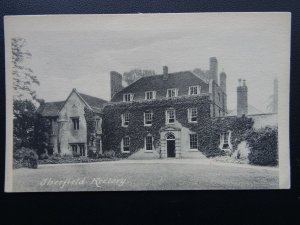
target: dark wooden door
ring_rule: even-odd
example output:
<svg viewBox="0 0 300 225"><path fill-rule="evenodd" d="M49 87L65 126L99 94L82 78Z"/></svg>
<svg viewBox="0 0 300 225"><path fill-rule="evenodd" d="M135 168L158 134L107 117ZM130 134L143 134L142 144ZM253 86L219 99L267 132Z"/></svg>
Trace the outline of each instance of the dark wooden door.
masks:
<svg viewBox="0 0 300 225"><path fill-rule="evenodd" d="M175 140L168 140L167 143L167 157L175 157Z"/></svg>

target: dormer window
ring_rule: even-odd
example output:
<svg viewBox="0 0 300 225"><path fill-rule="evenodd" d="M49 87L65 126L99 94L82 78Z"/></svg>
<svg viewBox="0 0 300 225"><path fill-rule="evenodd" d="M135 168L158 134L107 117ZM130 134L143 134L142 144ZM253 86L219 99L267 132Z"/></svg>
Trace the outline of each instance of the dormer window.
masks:
<svg viewBox="0 0 300 225"><path fill-rule="evenodd" d="M131 102L133 99L133 94L131 93L125 93L127 94L123 94L123 102Z"/></svg>
<svg viewBox="0 0 300 225"><path fill-rule="evenodd" d="M189 89L189 95L196 95L200 94L200 86L190 86Z"/></svg>
<svg viewBox="0 0 300 225"><path fill-rule="evenodd" d="M167 98L177 97L178 95L178 89L174 88L172 89L167 89Z"/></svg>
<svg viewBox="0 0 300 225"><path fill-rule="evenodd" d="M154 91L149 91L145 92L145 99L148 100L155 99L156 97L156 92Z"/></svg>

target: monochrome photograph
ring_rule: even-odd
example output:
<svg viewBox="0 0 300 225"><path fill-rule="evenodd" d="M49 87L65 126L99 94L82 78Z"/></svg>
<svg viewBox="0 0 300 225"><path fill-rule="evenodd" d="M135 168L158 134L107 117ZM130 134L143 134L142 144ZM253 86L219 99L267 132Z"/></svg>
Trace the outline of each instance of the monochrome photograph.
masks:
<svg viewBox="0 0 300 225"><path fill-rule="evenodd" d="M263 13L197 13L70 15L9 16L4 17L5 39L6 96L6 137L5 192L126 191L207 190L290 189L289 109L290 52L291 13Z"/></svg>

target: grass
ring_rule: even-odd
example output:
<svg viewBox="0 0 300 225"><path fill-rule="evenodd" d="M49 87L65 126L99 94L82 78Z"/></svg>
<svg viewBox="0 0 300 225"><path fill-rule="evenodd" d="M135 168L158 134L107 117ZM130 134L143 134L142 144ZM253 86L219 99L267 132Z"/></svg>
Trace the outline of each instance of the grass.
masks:
<svg viewBox="0 0 300 225"><path fill-rule="evenodd" d="M200 160L175 160L125 160L95 163L55 165L40 165L38 169L21 168L13 171L13 191L19 192L70 191L112 191L135 190L181 190L232 189L277 189L279 186L279 177L278 170L264 167L246 166L241 165L235 166L228 164L214 162L204 163Z"/></svg>

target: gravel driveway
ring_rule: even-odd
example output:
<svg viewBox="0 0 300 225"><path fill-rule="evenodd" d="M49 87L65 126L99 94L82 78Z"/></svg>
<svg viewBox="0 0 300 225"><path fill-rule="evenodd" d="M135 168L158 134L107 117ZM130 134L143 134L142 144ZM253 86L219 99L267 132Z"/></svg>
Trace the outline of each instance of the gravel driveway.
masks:
<svg viewBox="0 0 300 225"><path fill-rule="evenodd" d="M80 164L40 165L38 169L21 168L13 171L13 191L19 192L62 191L93 191L126 190L194 190L217 189L277 189L279 186L279 177L277 168L262 167L213 162L208 160L198 160L172 159L170 160L127 160L104 162Z"/></svg>

